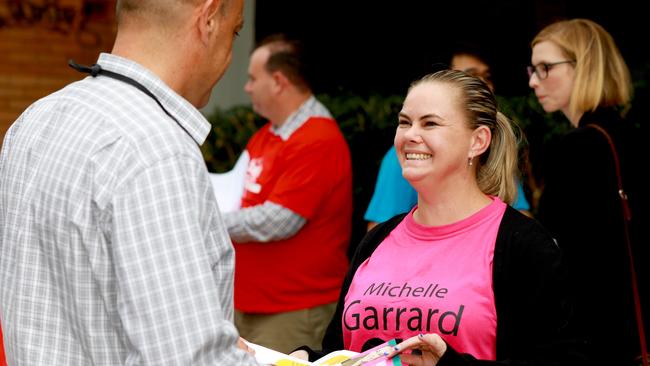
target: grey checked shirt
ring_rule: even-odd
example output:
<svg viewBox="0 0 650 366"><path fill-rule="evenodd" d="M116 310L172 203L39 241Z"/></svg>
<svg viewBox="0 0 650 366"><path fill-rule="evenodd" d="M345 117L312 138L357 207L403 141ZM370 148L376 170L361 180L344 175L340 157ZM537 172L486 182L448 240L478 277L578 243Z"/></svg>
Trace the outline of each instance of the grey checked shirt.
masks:
<svg viewBox="0 0 650 366"><path fill-rule="evenodd" d="M165 114L153 99L131 85L103 76L85 78L35 103L24 112L6 135L0 156L0 306L8 363L16 365L255 365L254 359L234 347L238 336L233 324L233 248L222 223L203 159L197 145L204 141L210 126L195 108L169 88L154 74L135 63L113 55L102 54L98 62L103 68L135 79L148 88L179 121L187 132Z"/></svg>

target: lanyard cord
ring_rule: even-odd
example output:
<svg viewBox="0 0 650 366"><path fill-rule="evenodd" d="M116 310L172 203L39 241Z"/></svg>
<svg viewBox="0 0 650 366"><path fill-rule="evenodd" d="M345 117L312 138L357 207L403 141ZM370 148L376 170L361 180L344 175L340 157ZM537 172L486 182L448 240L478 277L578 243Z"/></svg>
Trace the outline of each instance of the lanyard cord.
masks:
<svg viewBox="0 0 650 366"><path fill-rule="evenodd" d="M138 89L155 101L165 113L171 118L189 135L192 136L187 130L162 104L154 94L139 82L127 76L104 69L98 64L93 64L91 67L78 64L72 60L68 60L68 65L75 70L83 73L87 73L94 77L101 75L121 81Z"/></svg>

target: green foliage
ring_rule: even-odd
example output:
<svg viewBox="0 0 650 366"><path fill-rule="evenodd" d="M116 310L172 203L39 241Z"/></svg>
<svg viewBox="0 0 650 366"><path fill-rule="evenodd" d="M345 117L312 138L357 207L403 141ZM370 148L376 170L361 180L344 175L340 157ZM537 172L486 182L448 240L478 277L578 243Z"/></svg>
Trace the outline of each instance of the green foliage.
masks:
<svg viewBox="0 0 650 366"><path fill-rule="evenodd" d="M209 171L214 172L224 172L232 169L237 159L241 153L252 134L260 128L264 123L263 119L255 114L250 106L236 106L226 110L217 109L207 117L212 126L211 131L202 147L203 155Z"/></svg>
<svg viewBox="0 0 650 366"><path fill-rule="evenodd" d="M365 193L368 200L374 186L374 182L381 159L393 142L397 121L397 116L402 106L403 96L390 96L386 97L375 95L364 97L353 95L335 96L320 95L319 99L328 108L339 124L340 128L350 147L355 177L354 195Z"/></svg>
<svg viewBox="0 0 650 366"><path fill-rule="evenodd" d="M642 124L647 124L650 119L650 112L647 106L650 101L650 62L641 67L631 70L634 87L634 91L632 103L632 107L627 116L637 129L641 129Z"/></svg>

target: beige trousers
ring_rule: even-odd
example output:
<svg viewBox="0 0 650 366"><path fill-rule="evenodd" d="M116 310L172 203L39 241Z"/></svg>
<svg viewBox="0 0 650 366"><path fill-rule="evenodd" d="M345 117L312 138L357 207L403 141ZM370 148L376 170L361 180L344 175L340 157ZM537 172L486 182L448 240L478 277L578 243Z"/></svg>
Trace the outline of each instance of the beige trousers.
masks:
<svg viewBox="0 0 650 366"><path fill-rule="evenodd" d="M312 308L273 314L246 313L235 311L235 324L243 338L249 341L284 353L288 353L301 346L305 345L317 350L321 349L321 344L325 331L331 320L336 308L336 302Z"/></svg>

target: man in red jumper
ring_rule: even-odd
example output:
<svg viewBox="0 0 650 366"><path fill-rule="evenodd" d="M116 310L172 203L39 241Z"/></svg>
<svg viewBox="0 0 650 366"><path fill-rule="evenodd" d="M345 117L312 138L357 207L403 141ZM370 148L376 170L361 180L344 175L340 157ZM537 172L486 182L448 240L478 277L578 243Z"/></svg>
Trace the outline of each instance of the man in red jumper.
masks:
<svg viewBox="0 0 650 366"><path fill-rule="evenodd" d="M235 322L244 339L287 353L301 345L319 346L326 327L334 311L341 284L348 266L346 253L351 231L352 199L352 178L349 148L336 123L328 111L314 96L305 76L300 44L276 34L261 42L250 56L249 79L244 89L251 97L254 110L270 121L251 138L244 153L249 159L240 210L224 214L224 220L236 248L235 293Z"/></svg>

